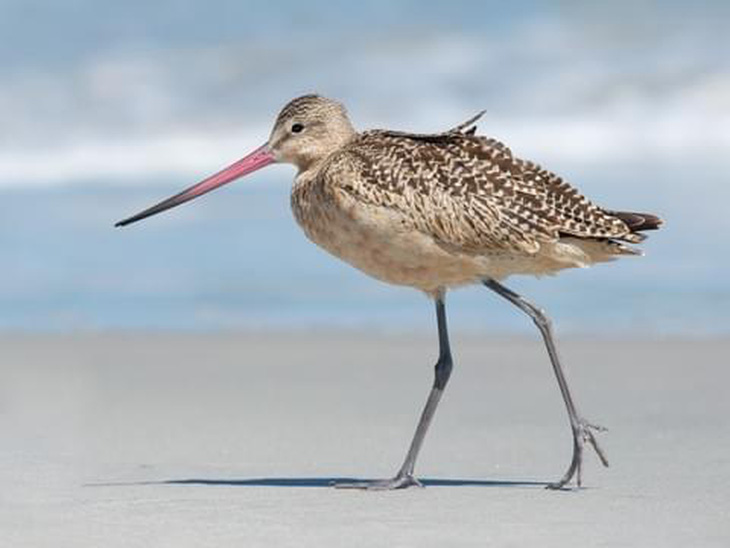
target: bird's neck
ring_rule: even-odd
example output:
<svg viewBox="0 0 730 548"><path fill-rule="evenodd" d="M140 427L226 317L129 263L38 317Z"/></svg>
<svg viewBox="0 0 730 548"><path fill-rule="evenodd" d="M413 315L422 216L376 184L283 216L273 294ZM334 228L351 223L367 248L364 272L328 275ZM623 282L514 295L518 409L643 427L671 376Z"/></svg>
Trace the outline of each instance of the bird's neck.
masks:
<svg viewBox="0 0 730 548"><path fill-rule="evenodd" d="M319 146L315 149L300 154L297 158L295 164L298 169L297 179L301 178L305 179L313 179L330 158L345 147L358 135L353 131L351 132L344 132L338 135L331 135L327 146Z"/></svg>
<svg viewBox="0 0 730 548"><path fill-rule="evenodd" d="M327 157L315 160L303 166L298 166L299 169L295 178L295 186L305 186L317 179L320 172L325 163Z"/></svg>

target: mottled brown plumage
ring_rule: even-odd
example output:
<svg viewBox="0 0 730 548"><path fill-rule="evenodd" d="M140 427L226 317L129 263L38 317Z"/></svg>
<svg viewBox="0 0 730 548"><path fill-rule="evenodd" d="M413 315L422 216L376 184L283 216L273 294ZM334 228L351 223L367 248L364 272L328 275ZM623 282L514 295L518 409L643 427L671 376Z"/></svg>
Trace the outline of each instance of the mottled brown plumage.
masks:
<svg viewBox="0 0 730 548"><path fill-rule="evenodd" d="M645 214L613 213L593 204L561 178L532 162L516 158L508 147L495 139L477 135L475 123L480 115L444 133L419 134L382 130L355 133L342 106L330 100L311 95L295 99L282 110L272 135L281 140L294 137L288 130L296 122L315 129L332 125L329 144L309 153L305 162L298 163L291 155L286 158L301 167L292 193L292 205L296 218L313 241L367 273L391 283L413 286L432 294L450 286L478 282L485 278L501 279L512 274L550 274L563 268L584 266L638 252L620 242L637 243L644 238L636 232L650 225L632 222L638 217L658 224L657 218Z"/></svg>

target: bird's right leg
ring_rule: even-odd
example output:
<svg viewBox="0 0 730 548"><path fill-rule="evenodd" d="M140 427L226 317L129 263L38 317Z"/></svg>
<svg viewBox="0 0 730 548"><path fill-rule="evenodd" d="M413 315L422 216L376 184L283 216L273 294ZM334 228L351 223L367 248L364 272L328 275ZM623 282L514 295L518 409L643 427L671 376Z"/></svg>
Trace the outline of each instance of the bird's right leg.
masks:
<svg viewBox="0 0 730 548"><path fill-rule="evenodd" d="M444 299L443 293L436 300L436 309L439 343L439 356L435 369L435 376L433 385L422 413L405 459L397 474L392 479L336 483L334 487L343 488L352 488L374 490L390 490L422 485L414 476L415 463L428 430L451 373L453 365L448 335Z"/></svg>
<svg viewBox="0 0 730 548"><path fill-rule="evenodd" d="M594 435L594 431L604 431L605 428L591 424L580 416L572 397L555 345L550 321L543 311L518 294L492 279L487 279L482 283L488 288L512 303L525 313L529 315L542 334L568 413L573 436L573 454L570 466L564 476L559 481L549 484L549 488L557 489L564 488L575 476L577 486L580 487L582 482L582 471L583 449L586 442L593 447L604 466L610 465Z"/></svg>

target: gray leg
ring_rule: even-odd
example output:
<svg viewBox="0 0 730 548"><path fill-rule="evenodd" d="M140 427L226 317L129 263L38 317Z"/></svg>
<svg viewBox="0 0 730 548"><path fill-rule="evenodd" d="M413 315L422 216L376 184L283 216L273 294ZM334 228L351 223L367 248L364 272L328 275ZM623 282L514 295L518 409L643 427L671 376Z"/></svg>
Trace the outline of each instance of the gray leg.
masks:
<svg viewBox="0 0 730 548"><path fill-rule="evenodd" d="M443 295L436 299L436 307L439 341L439 356L435 369L435 376L434 383L421 416L404 462L395 477L387 480L382 480L335 484L339 488L353 488L383 490L388 489L396 489L414 486L421 486L420 482L414 477L414 469L417 457L428 429L451 373L453 365L448 336L444 300Z"/></svg>
<svg viewBox="0 0 730 548"><path fill-rule="evenodd" d="M568 413L573 436L573 454L571 463L565 475L558 481L549 485L548 488L560 489L569 483L573 477L576 477L576 483L579 488L582 482L582 465L584 444L588 442L595 450L604 466L608 466L608 462L592 431L603 431L605 428L590 424L579 415L568 386L553 338L551 323L543 311L519 295L494 280L484 280L484 285L509 301L530 316L542 334Z"/></svg>

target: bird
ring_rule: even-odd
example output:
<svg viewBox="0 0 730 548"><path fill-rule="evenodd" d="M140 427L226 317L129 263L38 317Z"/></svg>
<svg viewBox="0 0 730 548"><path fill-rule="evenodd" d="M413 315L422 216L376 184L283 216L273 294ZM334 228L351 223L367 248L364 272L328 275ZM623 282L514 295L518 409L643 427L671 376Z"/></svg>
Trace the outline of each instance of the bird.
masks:
<svg viewBox="0 0 730 548"><path fill-rule="evenodd" d="M591 446L604 466L609 463L596 435L605 429L585 419L575 403L555 342L552 324L545 311L502 283L512 275L544 276L642 253L634 246L645 239L643 232L660 228L663 222L657 215L600 208L561 177L534 162L517 157L498 139L477 134L477 122L485 111L448 130L432 134L389 130L356 131L343 104L318 94L307 94L291 100L279 113L266 143L233 164L179 193L115 224L123 227L189 201L273 163L293 164L297 171L291 191L291 207L296 221L310 241L370 276L387 283L417 289L430 298L435 306L439 351L434 370L434 380L403 463L391 479L335 482L335 487L386 490L422 485L414 473L417 457L453 369L445 305L446 292L461 286L482 285L522 311L533 321L541 335L567 411L572 437L572 456L566 472L547 488L566 489L581 488L584 448Z"/></svg>

